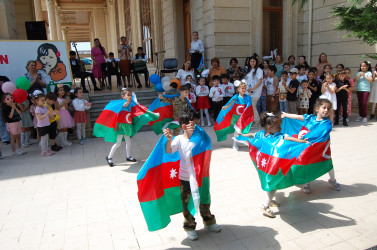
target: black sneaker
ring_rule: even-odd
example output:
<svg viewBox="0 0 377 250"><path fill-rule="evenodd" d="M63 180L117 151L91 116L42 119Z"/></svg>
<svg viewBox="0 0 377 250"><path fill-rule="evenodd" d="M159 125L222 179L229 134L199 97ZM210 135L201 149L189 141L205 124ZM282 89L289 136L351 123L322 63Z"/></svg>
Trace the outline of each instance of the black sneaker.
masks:
<svg viewBox="0 0 377 250"><path fill-rule="evenodd" d="M336 121L334 124L335 125L339 125L339 122Z"/></svg>
<svg viewBox="0 0 377 250"><path fill-rule="evenodd" d="M95 90L93 91L100 91L103 90L97 87L93 89Z"/></svg>
<svg viewBox="0 0 377 250"><path fill-rule="evenodd" d="M83 89L83 93L88 93L90 92L86 89Z"/></svg>
<svg viewBox="0 0 377 250"><path fill-rule="evenodd" d="M10 141L4 141L3 144L5 145L9 145L10 143Z"/></svg>
<svg viewBox="0 0 377 250"><path fill-rule="evenodd" d="M132 157L127 157L126 160L132 162L136 162L136 159L131 156Z"/></svg>
<svg viewBox="0 0 377 250"><path fill-rule="evenodd" d="M375 115L373 114L370 115L370 120L374 119L375 117Z"/></svg>
<svg viewBox="0 0 377 250"><path fill-rule="evenodd" d="M140 84L136 87L138 88L142 88L142 85Z"/></svg>
<svg viewBox="0 0 377 250"><path fill-rule="evenodd" d="M343 125L345 126L349 126L348 125L347 121L343 121Z"/></svg>
<svg viewBox="0 0 377 250"><path fill-rule="evenodd" d="M55 152L59 151L60 150L58 146L54 144L54 145L51 146L51 150Z"/></svg>
<svg viewBox="0 0 377 250"><path fill-rule="evenodd" d="M113 167L114 165L112 161L112 158L108 158L108 156L105 157L107 158L105 158L109 166L109 167Z"/></svg>

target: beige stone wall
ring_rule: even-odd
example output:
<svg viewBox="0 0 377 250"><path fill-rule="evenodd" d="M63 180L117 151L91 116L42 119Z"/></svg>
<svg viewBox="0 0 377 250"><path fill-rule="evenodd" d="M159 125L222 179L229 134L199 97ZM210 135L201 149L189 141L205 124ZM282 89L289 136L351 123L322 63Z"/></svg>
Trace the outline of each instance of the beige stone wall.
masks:
<svg viewBox="0 0 377 250"><path fill-rule="evenodd" d="M0 39L17 39L17 27L15 11L14 6L14 0L3 0L1 1L0 2L0 24L1 22L0 29Z"/></svg>
<svg viewBox="0 0 377 250"><path fill-rule="evenodd" d="M14 0L15 13L17 28L17 39L22 40L27 40L27 36L26 32L25 23L27 21L35 21L34 14L33 5L32 0Z"/></svg>
<svg viewBox="0 0 377 250"><path fill-rule="evenodd" d="M374 46L370 46L365 44L361 44L359 39L354 37L344 38L345 32L341 32L337 31L335 26L336 18L332 17L331 8L344 3L342 0L326 0L324 4L322 1L313 1L312 41L312 51L311 49L312 57L310 64L315 66L318 62L319 55L323 52L327 54L329 62L334 66L342 62L347 67L351 67L354 74L357 70L360 62L364 59L359 56L370 53L377 53L377 48ZM309 15L308 6L305 6L304 10L299 13L298 23L297 56L302 55L308 56L308 20Z"/></svg>

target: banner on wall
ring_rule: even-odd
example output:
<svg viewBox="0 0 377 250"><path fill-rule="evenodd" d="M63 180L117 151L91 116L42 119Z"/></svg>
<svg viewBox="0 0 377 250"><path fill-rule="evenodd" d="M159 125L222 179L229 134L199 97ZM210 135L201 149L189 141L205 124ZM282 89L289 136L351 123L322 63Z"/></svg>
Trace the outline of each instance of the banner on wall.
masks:
<svg viewBox="0 0 377 250"><path fill-rule="evenodd" d="M0 75L7 76L14 83L18 77L23 76L27 73L26 66L28 61L32 60L36 61L37 67L37 72L41 75L42 79L47 85L47 91L54 91L56 84L61 83L72 86L72 78L68 56L65 41L36 41L24 40L26 41L19 40L15 41L5 40L0 40Z"/></svg>

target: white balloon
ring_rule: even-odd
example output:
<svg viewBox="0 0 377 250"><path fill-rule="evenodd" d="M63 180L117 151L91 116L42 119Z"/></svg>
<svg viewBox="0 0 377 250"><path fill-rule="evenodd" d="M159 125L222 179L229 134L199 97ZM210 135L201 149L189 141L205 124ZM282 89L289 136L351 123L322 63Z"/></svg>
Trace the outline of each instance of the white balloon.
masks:
<svg viewBox="0 0 377 250"><path fill-rule="evenodd" d="M161 79L161 83L166 82L164 81L169 81L170 83L171 78L168 76L166 76Z"/></svg>
<svg viewBox="0 0 377 250"><path fill-rule="evenodd" d="M237 80L235 81L234 82L234 86L237 87L241 84L241 81Z"/></svg>
<svg viewBox="0 0 377 250"><path fill-rule="evenodd" d="M164 81L166 82L162 82L162 86L165 91L168 91L170 88L170 81Z"/></svg>

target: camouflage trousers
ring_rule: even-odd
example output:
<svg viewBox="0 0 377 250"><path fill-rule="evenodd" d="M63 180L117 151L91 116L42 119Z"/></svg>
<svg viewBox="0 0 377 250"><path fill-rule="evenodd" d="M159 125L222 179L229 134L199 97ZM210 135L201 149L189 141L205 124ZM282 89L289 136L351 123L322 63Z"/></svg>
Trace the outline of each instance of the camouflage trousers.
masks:
<svg viewBox="0 0 377 250"><path fill-rule="evenodd" d="M191 192L190 185L189 181L180 180L181 196L182 203L183 209L183 215L185 219L184 222L183 227L186 231L189 230L195 230L196 226L195 218L192 216L188 209L188 204L190 200L191 196ZM211 214L210 209L210 204L200 204L200 214L203 220L204 225L207 226L215 224L216 222L215 216Z"/></svg>

